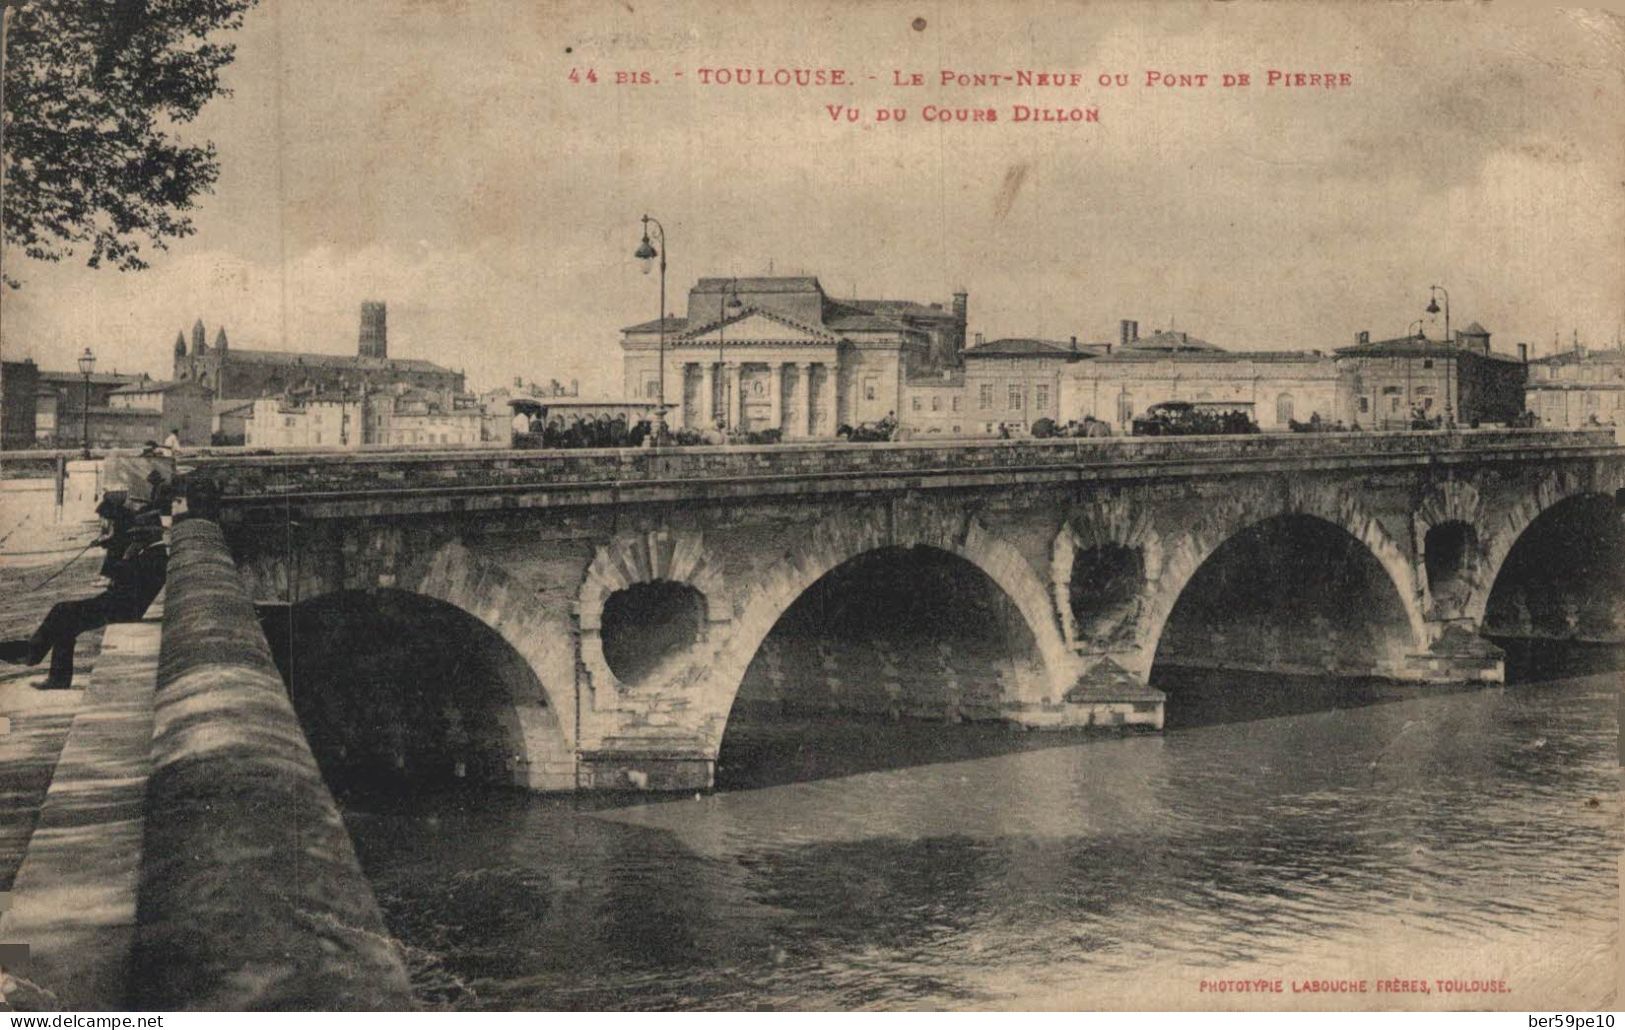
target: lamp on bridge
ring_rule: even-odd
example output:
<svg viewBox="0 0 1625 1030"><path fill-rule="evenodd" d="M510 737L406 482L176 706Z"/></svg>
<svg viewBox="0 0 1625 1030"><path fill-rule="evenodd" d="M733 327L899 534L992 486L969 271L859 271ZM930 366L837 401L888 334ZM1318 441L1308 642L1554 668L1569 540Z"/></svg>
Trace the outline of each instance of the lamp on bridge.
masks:
<svg viewBox="0 0 1625 1030"><path fill-rule="evenodd" d="M1433 284L1430 288L1430 301L1425 311L1431 315L1436 315L1441 311L1438 301L1438 295L1442 293L1444 297L1445 335L1445 343L1447 347L1453 347L1450 325L1450 298L1447 288ZM1444 413L1446 427L1453 426L1453 396L1451 388L1451 366L1455 360L1453 355L1446 355L1445 373L1446 383L1445 408Z"/></svg>
<svg viewBox="0 0 1625 1030"><path fill-rule="evenodd" d="M86 459L91 458L88 425L88 416L90 405L90 379L96 360L91 348L87 347L79 357L77 363L83 377L82 443L82 456Z"/></svg>
<svg viewBox="0 0 1625 1030"><path fill-rule="evenodd" d="M719 298L719 367L718 372L723 384L723 402L721 406L721 419L724 429L731 428L728 418L729 405L728 394L729 388L726 379L725 342L725 323L730 313L736 313L743 307L737 295L737 279L732 279Z"/></svg>
<svg viewBox="0 0 1625 1030"><path fill-rule="evenodd" d="M653 430L656 444L663 443L666 435L665 424L666 411L665 392L665 346L667 245L662 224L646 214L642 216L643 232L641 243L633 255L642 262L644 274L649 274L655 260L659 260L660 284L658 322L658 397ZM651 223L659 241L658 249L651 243L650 232Z"/></svg>

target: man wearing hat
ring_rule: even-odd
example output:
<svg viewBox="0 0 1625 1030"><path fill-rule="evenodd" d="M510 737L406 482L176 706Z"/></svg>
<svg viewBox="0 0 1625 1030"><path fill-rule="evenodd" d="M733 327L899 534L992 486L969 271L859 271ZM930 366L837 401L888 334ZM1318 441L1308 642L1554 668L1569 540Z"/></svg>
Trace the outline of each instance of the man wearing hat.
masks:
<svg viewBox="0 0 1625 1030"><path fill-rule="evenodd" d="M48 652L52 657L49 676L39 689L66 689L72 686L77 635L112 623L139 621L165 584L168 555L160 522L161 510L144 502L130 500L124 491L108 491L97 509L105 531L96 543L108 550L100 573L111 581L106 590L90 598L55 604L31 638L0 643L0 661L37 666Z"/></svg>

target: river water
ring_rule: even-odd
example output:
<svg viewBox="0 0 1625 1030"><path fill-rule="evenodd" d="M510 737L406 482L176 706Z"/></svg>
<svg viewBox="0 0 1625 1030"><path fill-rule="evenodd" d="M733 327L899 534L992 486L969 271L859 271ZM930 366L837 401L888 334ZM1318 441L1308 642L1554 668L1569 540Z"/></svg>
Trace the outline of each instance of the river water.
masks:
<svg viewBox="0 0 1625 1030"><path fill-rule="evenodd" d="M677 799L541 797L491 790L342 798L358 851L427 1007L588 1009L715 1008L1293 1007L1611 1008L1620 909L1619 674L1555 667L1546 655L1540 682L1476 690L1351 687L1193 676L1174 688L1167 734L1084 739L952 725L771 723L730 729L717 792ZM1280 979L1280 995L1212 993L1212 981ZM1426 993L1376 993L1389 979L1428 982ZM1365 980L1364 995L1296 989L1322 980L1348 987Z"/></svg>

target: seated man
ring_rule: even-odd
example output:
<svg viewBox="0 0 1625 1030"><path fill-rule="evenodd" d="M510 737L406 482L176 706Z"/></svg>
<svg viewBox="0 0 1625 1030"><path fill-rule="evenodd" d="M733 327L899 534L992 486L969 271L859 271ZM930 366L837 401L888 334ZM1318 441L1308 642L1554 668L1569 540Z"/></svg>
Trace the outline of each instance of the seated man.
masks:
<svg viewBox="0 0 1625 1030"><path fill-rule="evenodd" d="M159 510L143 503L130 503L120 491L110 491L97 509L106 530L98 543L109 551L101 571L110 581L108 588L93 597L55 604L31 638L0 643L0 661L31 665L39 664L49 652L52 657L50 673L39 689L69 689L72 685L77 635L112 623L139 621L163 587L167 569L167 553L162 526L158 524Z"/></svg>

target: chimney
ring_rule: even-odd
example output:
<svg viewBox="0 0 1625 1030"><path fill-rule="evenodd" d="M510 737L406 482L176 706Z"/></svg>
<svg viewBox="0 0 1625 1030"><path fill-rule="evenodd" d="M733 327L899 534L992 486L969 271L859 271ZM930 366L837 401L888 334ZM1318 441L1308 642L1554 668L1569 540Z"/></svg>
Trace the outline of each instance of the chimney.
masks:
<svg viewBox="0 0 1625 1030"><path fill-rule="evenodd" d="M1527 364L1529 359L1527 343L1521 342L1517 344L1519 359L1521 363Z"/></svg>
<svg viewBox="0 0 1625 1030"><path fill-rule="evenodd" d="M386 306L384 302L364 301L361 305L361 313L358 354L363 357L387 358L387 335Z"/></svg>
<svg viewBox="0 0 1625 1030"><path fill-rule="evenodd" d="M963 327L967 320L968 306L968 291L958 290L952 296L952 312Z"/></svg>
<svg viewBox="0 0 1625 1030"><path fill-rule="evenodd" d="M1138 340L1138 321L1125 319L1120 321L1120 336L1119 343L1124 347Z"/></svg>
<svg viewBox="0 0 1625 1030"><path fill-rule="evenodd" d="M1073 354L1076 354L1078 350L1078 342L1076 334L1070 337L1070 349Z"/></svg>
<svg viewBox="0 0 1625 1030"><path fill-rule="evenodd" d="M984 342L984 334L978 331L975 335L975 347L981 347Z"/></svg>
<svg viewBox="0 0 1625 1030"><path fill-rule="evenodd" d="M1356 345L1365 345L1370 343L1370 335L1369 330L1362 330L1357 332L1356 337Z"/></svg>

